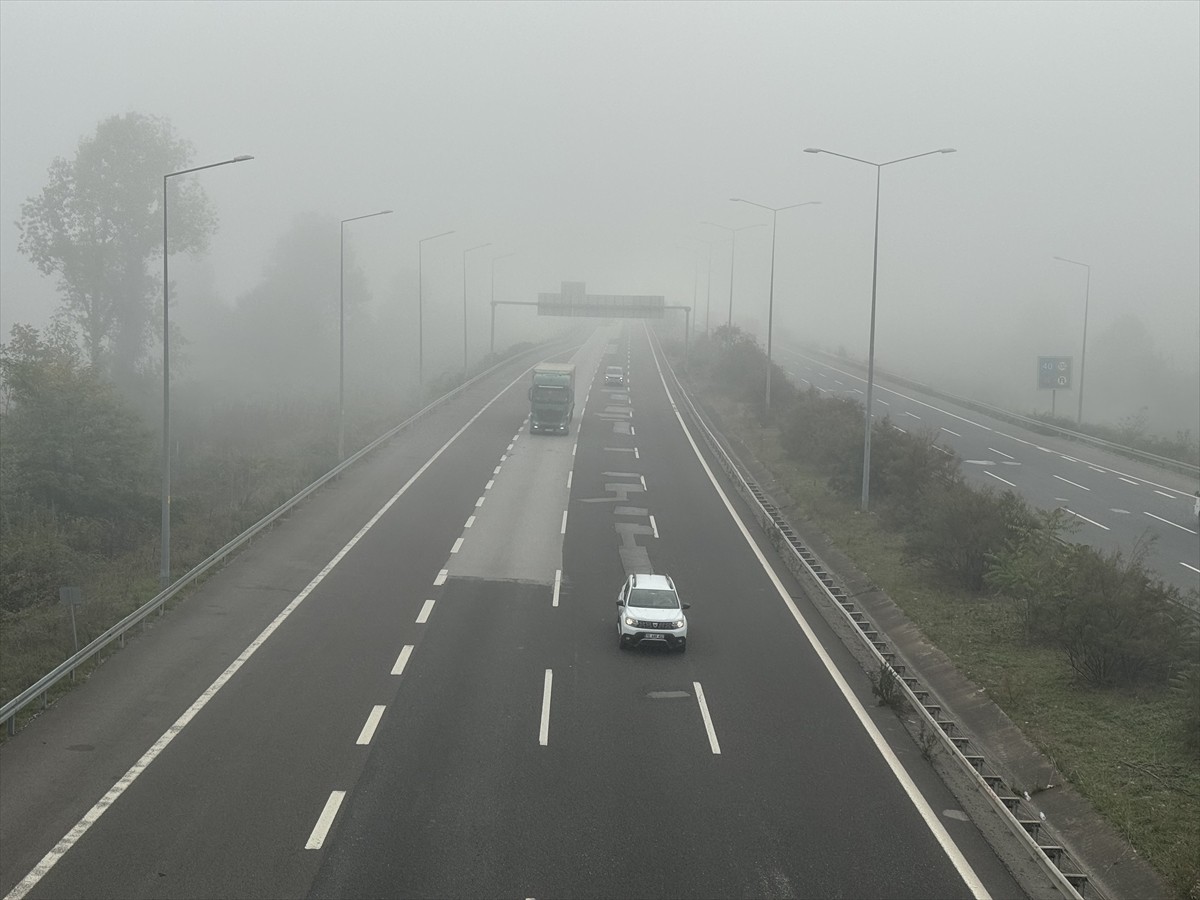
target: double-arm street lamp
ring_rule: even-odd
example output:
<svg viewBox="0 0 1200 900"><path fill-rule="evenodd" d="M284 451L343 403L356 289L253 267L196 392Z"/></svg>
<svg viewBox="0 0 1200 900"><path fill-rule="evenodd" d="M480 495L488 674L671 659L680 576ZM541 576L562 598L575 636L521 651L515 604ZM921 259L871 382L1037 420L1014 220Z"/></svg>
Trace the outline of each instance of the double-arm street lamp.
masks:
<svg viewBox="0 0 1200 900"><path fill-rule="evenodd" d="M454 229L420 239L418 243L419 247L418 263L418 368L419 384L423 386L424 381L423 374L423 247L424 242L454 234Z"/></svg>
<svg viewBox="0 0 1200 900"><path fill-rule="evenodd" d="M498 260L507 258L516 255L515 251L491 258L490 268L491 272L490 289L491 315L491 322L489 348L489 354L494 354L495 320L496 309L495 294L495 264Z"/></svg>
<svg viewBox="0 0 1200 900"><path fill-rule="evenodd" d="M875 167L877 172L873 262L869 344L868 373L868 381L866 399L865 422L864 455L861 506L862 511L866 512L869 506L870 453L872 412L877 278L880 186L881 169L886 166L926 156L957 152L952 148L944 148L881 163L877 163L819 148L805 148L805 153L824 153Z"/></svg>
<svg viewBox="0 0 1200 900"><path fill-rule="evenodd" d="M1090 265L1055 255L1054 259L1086 268L1085 297L1085 309L1084 313L1080 371L1079 376L1077 423L1082 423L1083 394L1086 357L1087 324L1090 293Z"/></svg>
<svg viewBox="0 0 1200 900"><path fill-rule="evenodd" d="M338 447L337 460L340 464L344 458L344 298L344 227L346 223L363 219L390 214L393 210L383 210L374 213L357 216L341 220L340 225L339 280L339 394L338 417Z"/></svg>
<svg viewBox="0 0 1200 900"><path fill-rule="evenodd" d="M163 412L162 435L161 544L160 577L161 586L165 588L170 584L170 509L171 487L170 450L170 372L169 325L168 218L167 214L168 182L169 178L254 159L251 155L240 155L228 160L169 173L163 176L163 326Z"/></svg>
<svg viewBox="0 0 1200 900"><path fill-rule="evenodd" d="M735 228L708 221L702 221L700 224L708 225L720 228L730 232L732 237L729 292L729 309L728 313L727 326L732 327L732 321L733 291L734 279L734 269L736 257L736 240L737 232L751 228L762 227L763 222Z"/></svg>
<svg viewBox="0 0 1200 900"><path fill-rule="evenodd" d="M481 249L492 245L491 241L468 248L463 251L463 264L462 268L463 276L463 337L464 359L463 378L465 382L469 372L468 361L468 321L467 298L467 255L474 250Z"/></svg>
<svg viewBox="0 0 1200 900"><path fill-rule="evenodd" d="M731 198L731 202L743 202L772 212L772 240L769 295L768 328L767 337L767 361L764 415L769 415L771 396L772 351L773 292L776 226L777 212L806 205L820 205L820 201L808 201L777 208L768 206L740 198Z"/></svg>

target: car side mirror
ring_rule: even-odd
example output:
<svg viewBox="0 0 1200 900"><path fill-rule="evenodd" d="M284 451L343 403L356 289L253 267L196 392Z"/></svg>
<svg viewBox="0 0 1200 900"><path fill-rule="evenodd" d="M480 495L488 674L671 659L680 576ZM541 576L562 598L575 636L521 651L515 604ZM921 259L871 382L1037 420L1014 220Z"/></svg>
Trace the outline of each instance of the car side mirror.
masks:
<svg viewBox="0 0 1200 900"><path fill-rule="evenodd" d="M624 606L623 600L619 599L616 602L616 606L620 607Z"/></svg>
<svg viewBox="0 0 1200 900"><path fill-rule="evenodd" d="M690 609L691 605L691 604L686 602L682 604L682 608L685 609Z"/></svg>
<svg viewBox="0 0 1200 900"><path fill-rule="evenodd" d="M527 398L532 401L533 390L532 386L528 390L527 394Z"/></svg>

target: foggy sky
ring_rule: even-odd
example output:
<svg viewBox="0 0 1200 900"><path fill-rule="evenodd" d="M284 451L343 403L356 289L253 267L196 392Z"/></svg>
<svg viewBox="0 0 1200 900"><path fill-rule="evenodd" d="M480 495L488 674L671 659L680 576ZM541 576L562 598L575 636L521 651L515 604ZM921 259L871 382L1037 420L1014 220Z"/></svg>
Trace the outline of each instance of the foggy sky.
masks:
<svg viewBox="0 0 1200 900"><path fill-rule="evenodd" d="M701 219L737 226L770 221L769 213L727 199L738 195L773 207L820 200L778 216L775 293L776 329L865 356L869 308L875 169L831 156L802 153L810 145L880 162L947 146L958 150L882 169L877 353L882 363L930 365L986 378L988 366L1033 373L1036 355L1079 355L1084 270L1052 260L1056 254L1092 264L1088 343L1132 311L1146 324L1158 350L1184 372L1196 372L1200 348L1200 4L1192 2L952 3L74 3L5 1L0 6L0 330L5 341L14 322L44 323L58 303L53 283L16 251L21 201L40 190L54 156L70 157L103 118L132 111L166 116L195 147L196 165L251 153L255 161L199 174L221 224L203 265L220 300L232 304L260 281L268 253L298 214L315 212L341 219L392 207L394 215L346 226L378 306L416 261L418 238L454 228L456 235L426 245L426 299L460 305L462 249L491 241L471 257L471 286L482 329L491 256L516 253L497 265L497 299L528 300L571 279L598 293L667 294L667 303L709 305L716 326L728 313L729 244L714 245L709 295L707 248L693 239L725 239ZM739 233L734 321L761 334L766 320L771 228ZM172 280L198 271L172 259Z"/></svg>

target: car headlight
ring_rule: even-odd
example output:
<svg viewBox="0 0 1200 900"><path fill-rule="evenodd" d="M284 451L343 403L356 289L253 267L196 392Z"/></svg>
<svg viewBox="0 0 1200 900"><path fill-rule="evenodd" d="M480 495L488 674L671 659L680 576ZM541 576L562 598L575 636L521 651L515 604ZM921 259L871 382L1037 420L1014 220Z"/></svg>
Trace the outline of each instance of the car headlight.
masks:
<svg viewBox="0 0 1200 900"><path fill-rule="evenodd" d="M626 616L624 620L625 624L629 626L636 626L636 621L633 617Z"/></svg>
<svg viewBox="0 0 1200 900"><path fill-rule="evenodd" d="M686 619L680 618L673 623L675 629L679 629L684 627L686 623Z"/></svg>

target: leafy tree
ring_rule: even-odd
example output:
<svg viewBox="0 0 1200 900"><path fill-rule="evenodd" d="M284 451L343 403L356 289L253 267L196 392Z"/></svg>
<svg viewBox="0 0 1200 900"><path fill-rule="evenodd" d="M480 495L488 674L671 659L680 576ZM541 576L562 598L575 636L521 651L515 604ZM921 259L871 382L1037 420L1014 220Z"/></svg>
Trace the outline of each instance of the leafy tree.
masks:
<svg viewBox="0 0 1200 900"><path fill-rule="evenodd" d="M58 521L70 524L75 549L111 554L131 546L145 522L153 517L153 500L144 493L149 439L135 415L127 409L111 383L100 378L95 368L84 365L68 325L59 320L43 335L30 326L14 326L10 342L0 347L0 373L9 395L0 442L6 486L3 495L8 519L13 506L52 510Z"/></svg>
<svg viewBox="0 0 1200 900"><path fill-rule="evenodd" d="M162 176L190 166L193 152L191 144L177 137L168 119L129 112L100 121L93 136L82 138L73 159L55 158L44 189L22 203L19 248L45 275L58 275L64 316L81 334L88 361L123 381L136 372L142 363L155 319L154 301L162 284L148 270L148 262L162 253ZM169 185L171 251L195 252L204 249L217 224L200 184L194 179L171 179Z"/></svg>

